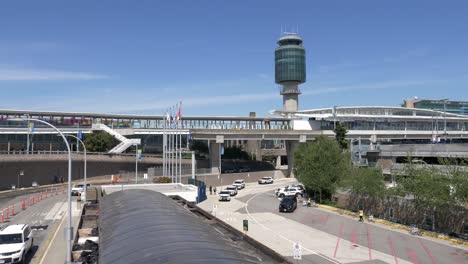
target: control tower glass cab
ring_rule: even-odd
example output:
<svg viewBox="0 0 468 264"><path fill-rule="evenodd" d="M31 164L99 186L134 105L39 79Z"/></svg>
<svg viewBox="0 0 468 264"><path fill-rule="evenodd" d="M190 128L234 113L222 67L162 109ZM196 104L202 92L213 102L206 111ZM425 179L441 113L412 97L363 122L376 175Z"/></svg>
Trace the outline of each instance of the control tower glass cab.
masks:
<svg viewBox="0 0 468 264"><path fill-rule="evenodd" d="M296 112L298 109L298 97L301 92L298 87L298 85L304 83L306 79L305 50L302 45L303 41L299 35L295 33L284 33L278 40L278 46L275 51L275 82L281 86L280 93L283 97L283 110L286 112Z"/></svg>

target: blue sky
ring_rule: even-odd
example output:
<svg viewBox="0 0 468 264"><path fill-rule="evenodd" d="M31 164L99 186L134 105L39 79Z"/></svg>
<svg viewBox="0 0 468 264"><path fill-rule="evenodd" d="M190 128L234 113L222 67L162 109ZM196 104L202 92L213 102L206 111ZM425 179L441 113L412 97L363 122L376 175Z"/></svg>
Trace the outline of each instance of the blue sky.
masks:
<svg viewBox="0 0 468 264"><path fill-rule="evenodd" d="M246 115L253 110L260 116L267 116L270 110L282 108L282 100L274 80L274 50L282 29L299 32L303 39L307 54L307 82L301 86L300 109L340 106L367 105L399 105L404 98L417 96L421 98L449 98L455 100L468 100L468 1L336 1L332 0L316 1L240 1L65 1L6 1L0 3L0 109L24 109L54 111L160 114L182 99L184 115Z"/></svg>

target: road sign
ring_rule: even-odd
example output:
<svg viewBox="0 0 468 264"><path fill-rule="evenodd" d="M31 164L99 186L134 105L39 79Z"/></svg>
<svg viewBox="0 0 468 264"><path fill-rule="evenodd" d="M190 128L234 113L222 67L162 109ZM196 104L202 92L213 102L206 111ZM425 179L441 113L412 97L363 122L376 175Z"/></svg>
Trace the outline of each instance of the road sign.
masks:
<svg viewBox="0 0 468 264"><path fill-rule="evenodd" d="M302 248L300 243L294 243L293 248L293 259L298 260L302 260Z"/></svg>
<svg viewBox="0 0 468 264"><path fill-rule="evenodd" d="M248 220L246 219L244 220L243 221L243 231L246 232L248 231Z"/></svg>
<svg viewBox="0 0 468 264"><path fill-rule="evenodd" d="M82 130L79 130L78 133L78 137L81 141L83 137L83 133Z"/></svg>
<svg viewBox="0 0 468 264"><path fill-rule="evenodd" d="M137 154L138 152L138 160L142 160L142 150L140 149L139 148Z"/></svg>
<svg viewBox="0 0 468 264"><path fill-rule="evenodd" d="M30 122L32 123L29 123L29 125L30 133L34 133L35 129L34 123Z"/></svg>

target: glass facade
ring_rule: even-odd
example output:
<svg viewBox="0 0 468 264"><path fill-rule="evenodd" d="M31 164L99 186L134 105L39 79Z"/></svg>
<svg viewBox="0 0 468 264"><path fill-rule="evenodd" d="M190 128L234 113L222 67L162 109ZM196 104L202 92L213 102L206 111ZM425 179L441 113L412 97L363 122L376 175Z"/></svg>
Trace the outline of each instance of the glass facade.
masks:
<svg viewBox="0 0 468 264"><path fill-rule="evenodd" d="M446 110L446 112L455 114L468 115L468 102L466 101L434 100L418 100L408 99L403 102L402 106L405 107L411 106L412 105L406 101L410 101L414 106L414 108L423 109L433 110L438 111L442 111Z"/></svg>
<svg viewBox="0 0 468 264"><path fill-rule="evenodd" d="M288 45L286 46L282 46L276 49L275 54L275 82L279 84L285 82L295 82L304 83L306 80L305 52L305 50L300 46Z"/></svg>

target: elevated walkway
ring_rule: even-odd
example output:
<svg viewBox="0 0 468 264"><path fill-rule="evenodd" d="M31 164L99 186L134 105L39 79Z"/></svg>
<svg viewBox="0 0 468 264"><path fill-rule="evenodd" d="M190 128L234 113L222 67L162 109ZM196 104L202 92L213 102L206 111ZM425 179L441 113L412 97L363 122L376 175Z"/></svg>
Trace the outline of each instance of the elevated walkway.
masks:
<svg viewBox="0 0 468 264"><path fill-rule="evenodd" d="M104 131L122 142L109 151L109 153L113 154L122 153L126 150L131 146L133 145L137 145L141 144L141 139L129 139L125 137L119 133L115 130L103 124L93 124L92 126L92 130L99 130Z"/></svg>

